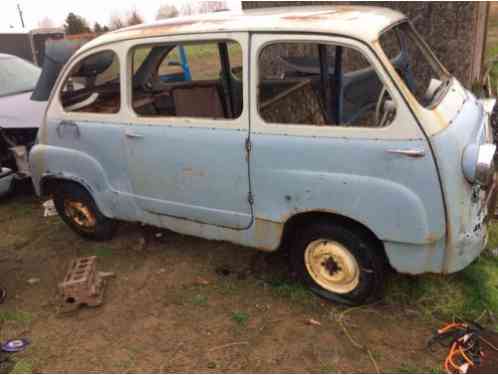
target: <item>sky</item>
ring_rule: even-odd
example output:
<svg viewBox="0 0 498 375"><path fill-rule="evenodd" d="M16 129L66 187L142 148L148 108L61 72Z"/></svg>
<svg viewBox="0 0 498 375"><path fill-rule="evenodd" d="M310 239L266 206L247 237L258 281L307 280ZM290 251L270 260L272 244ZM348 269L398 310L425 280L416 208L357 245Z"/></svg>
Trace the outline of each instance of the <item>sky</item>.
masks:
<svg viewBox="0 0 498 375"><path fill-rule="evenodd" d="M6 31L12 26L16 29L21 29L21 24L17 8L18 3L22 10L26 29L30 29L37 28L42 20L47 17L57 26L62 25L68 13L73 12L85 18L92 27L95 22L99 22L102 25L108 25L112 15L116 14L122 16L134 8L144 17L146 23L154 20L158 9L163 4L173 4L179 9L186 3L193 3L196 1L188 0L73 0L0 0L0 31ZM241 9L240 0L225 0L226 3L230 9Z"/></svg>

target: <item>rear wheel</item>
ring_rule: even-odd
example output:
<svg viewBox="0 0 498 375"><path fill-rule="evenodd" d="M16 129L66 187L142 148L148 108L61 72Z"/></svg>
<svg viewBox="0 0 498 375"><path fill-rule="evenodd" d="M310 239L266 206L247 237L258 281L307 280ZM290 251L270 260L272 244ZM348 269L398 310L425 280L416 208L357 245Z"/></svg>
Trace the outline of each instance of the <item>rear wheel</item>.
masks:
<svg viewBox="0 0 498 375"><path fill-rule="evenodd" d="M97 207L93 199L86 189L75 183L63 183L57 190L54 195L54 205L59 215L68 226L81 236L89 239L101 241L111 239L115 230L115 225L114 221L104 216Z"/></svg>
<svg viewBox="0 0 498 375"><path fill-rule="evenodd" d="M325 221L320 221L306 227L295 242L291 254L291 261L294 270L313 292L329 300L352 305L357 305L371 301L378 297L382 289L386 270L383 255L376 243L361 232L338 224Z"/></svg>

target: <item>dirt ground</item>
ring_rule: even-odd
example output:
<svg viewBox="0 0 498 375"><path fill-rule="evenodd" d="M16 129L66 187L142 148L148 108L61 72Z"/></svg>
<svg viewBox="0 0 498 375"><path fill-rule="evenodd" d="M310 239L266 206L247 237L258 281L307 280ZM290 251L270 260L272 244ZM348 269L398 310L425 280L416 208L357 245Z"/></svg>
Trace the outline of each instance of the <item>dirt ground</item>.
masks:
<svg viewBox="0 0 498 375"><path fill-rule="evenodd" d="M313 295L289 278L284 254L270 255L231 244L204 240L166 232L158 239L156 231L132 224L122 224L114 240L106 243L88 242L73 234L58 217L44 218L40 201L31 195L0 202L0 284L8 290L8 298L0 308L0 340L23 336L31 340L30 348L14 357L21 369L36 372L360 372L437 372L444 354L428 352L425 345L436 325L422 318L421 313L405 306L380 302L371 306L349 309L325 301ZM96 308L86 307L71 313L58 313L57 284L63 279L72 258L97 254L99 270L116 272L116 277L108 281L104 304ZM309 324L310 318L322 325Z"/></svg>

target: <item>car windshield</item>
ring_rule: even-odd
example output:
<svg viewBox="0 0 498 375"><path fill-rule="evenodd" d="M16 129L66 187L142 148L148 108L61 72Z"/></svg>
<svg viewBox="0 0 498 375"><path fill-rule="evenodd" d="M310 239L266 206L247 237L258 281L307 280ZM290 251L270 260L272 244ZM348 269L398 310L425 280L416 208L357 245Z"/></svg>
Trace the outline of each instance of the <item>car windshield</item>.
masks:
<svg viewBox="0 0 498 375"><path fill-rule="evenodd" d="M29 62L20 58L13 56L0 56L0 96L12 95L24 92L33 91L41 73L41 69Z"/></svg>
<svg viewBox="0 0 498 375"><path fill-rule="evenodd" d="M443 67L434 57L426 45L421 39L408 22L399 24L383 33L379 39L382 49L393 65L402 80L423 107L431 107L443 97L449 84L449 76Z"/></svg>

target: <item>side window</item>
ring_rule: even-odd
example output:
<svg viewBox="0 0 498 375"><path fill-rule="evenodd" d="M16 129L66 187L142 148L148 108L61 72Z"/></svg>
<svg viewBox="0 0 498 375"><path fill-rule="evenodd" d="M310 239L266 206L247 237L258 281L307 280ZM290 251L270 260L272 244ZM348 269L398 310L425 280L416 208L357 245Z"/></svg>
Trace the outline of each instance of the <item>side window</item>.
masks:
<svg viewBox="0 0 498 375"><path fill-rule="evenodd" d="M64 84L60 96L61 102L64 109L67 112L104 113L115 113L119 112L120 106L120 82L119 63L117 55L112 51L102 51L89 56L83 59L74 66Z"/></svg>
<svg viewBox="0 0 498 375"><path fill-rule="evenodd" d="M390 29L381 35L379 40L387 57L392 61L400 56L402 50L400 40L397 33L395 29Z"/></svg>
<svg viewBox="0 0 498 375"><path fill-rule="evenodd" d="M234 119L239 117L243 109L242 70L242 48L237 42L226 40L216 41L174 44L161 44L136 47L132 52L133 72L133 86L132 97L134 110L139 116L156 117L187 117L221 119Z"/></svg>
<svg viewBox="0 0 498 375"><path fill-rule="evenodd" d="M379 127L388 125L394 116L393 106L375 70L364 56L357 50L344 46L306 42L287 42L270 44L264 47L259 56L259 73L258 110L263 120L267 123L324 126ZM389 116L384 116L384 103L389 102Z"/></svg>

